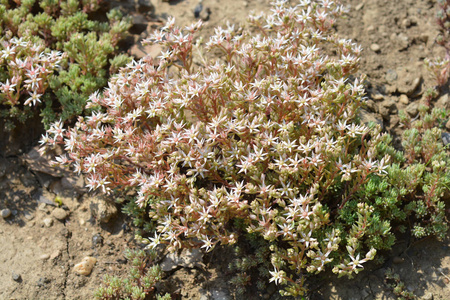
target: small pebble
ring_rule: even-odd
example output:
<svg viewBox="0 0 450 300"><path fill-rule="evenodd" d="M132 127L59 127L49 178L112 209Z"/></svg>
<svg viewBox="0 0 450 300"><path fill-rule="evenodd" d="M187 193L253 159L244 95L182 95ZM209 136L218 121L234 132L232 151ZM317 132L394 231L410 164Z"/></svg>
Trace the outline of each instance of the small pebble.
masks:
<svg viewBox="0 0 450 300"><path fill-rule="evenodd" d="M432 293L431 292L426 294L421 298L424 300L433 300L434 297Z"/></svg>
<svg viewBox="0 0 450 300"><path fill-rule="evenodd" d="M447 130L450 130L450 120L448 121L447 122L445 126Z"/></svg>
<svg viewBox="0 0 450 300"><path fill-rule="evenodd" d="M11 217L11 210L7 208L1 210L1 215L3 219L4 217L4 219L9 217L10 215Z"/></svg>
<svg viewBox="0 0 450 300"><path fill-rule="evenodd" d="M17 282L21 281L21 275L14 272L12 272L12 279Z"/></svg>
<svg viewBox="0 0 450 300"><path fill-rule="evenodd" d="M442 132L441 137L444 144L446 146L450 144L450 133L444 132Z"/></svg>
<svg viewBox="0 0 450 300"><path fill-rule="evenodd" d="M44 254L40 256L41 261L42 260L46 260L50 258L50 255L48 254Z"/></svg>
<svg viewBox="0 0 450 300"><path fill-rule="evenodd" d="M53 260L54 260L61 255L61 251L59 250L58 250L54 252L50 255L50 259Z"/></svg>
<svg viewBox="0 0 450 300"><path fill-rule="evenodd" d="M52 215L55 219L62 221L66 218L68 214L64 209L60 208L55 208L57 209L53 210Z"/></svg>
<svg viewBox="0 0 450 300"><path fill-rule="evenodd" d="M37 281L37 285L40 287L42 287L51 282L51 280L46 277L42 277Z"/></svg>
<svg viewBox="0 0 450 300"><path fill-rule="evenodd" d="M41 212L42 211L46 212L47 210L46 205L48 204L44 203L40 203L38 206L38 208Z"/></svg>
<svg viewBox="0 0 450 300"><path fill-rule="evenodd" d="M370 49L375 52L379 52L381 49L381 48L378 44L374 43L375 44L371 44Z"/></svg>
<svg viewBox="0 0 450 300"><path fill-rule="evenodd" d="M415 117L417 115L419 106L419 103L416 101L417 102L413 102L408 105L405 110L411 117Z"/></svg>
<svg viewBox="0 0 450 300"><path fill-rule="evenodd" d="M46 218L44 219L43 220L44 226L48 228L49 227L51 227L53 223L53 219L51 218Z"/></svg>
<svg viewBox="0 0 450 300"><path fill-rule="evenodd" d="M412 23L411 25L411 20L407 18L402 21L402 26L407 28L411 27Z"/></svg>
<svg viewBox="0 0 450 300"><path fill-rule="evenodd" d="M365 29L369 32L374 32L375 31L375 27L372 25L369 26Z"/></svg>
<svg viewBox="0 0 450 300"><path fill-rule="evenodd" d="M373 100L377 100L378 101L383 100L385 99L384 95L380 94L373 94L372 97Z"/></svg>
<svg viewBox="0 0 450 300"><path fill-rule="evenodd" d="M355 10L358 11L362 9L364 5L364 3L358 3L360 4L356 5Z"/></svg>
<svg viewBox="0 0 450 300"><path fill-rule="evenodd" d="M400 94L399 101L399 102L406 105L409 104L409 100L407 95L402 94L401 96Z"/></svg>
<svg viewBox="0 0 450 300"><path fill-rule="evenodd" d="M24 211L24 215L25 219L30 220L31 220L35 217L34 216L31 212L26 211L25 213Z"/></svg>
<svg viewBox="0 0 450 300"><path fill-rule="evenodd" d="M395 71L390 69L391 70L387 70L385 77L386 81L389 83L391 83L397 80L398 76L396 72Z"/></svg>
<svg viewBox="0 0 450 300"><path fill-rule="evenodd" d="M95 247L100 246L100 248L103 244L103 237L99 234L95 234L92 238L92 246Z"/></svg>
<svg viewBox="0 0 450 300"><path fill-rule="evenodd" d="M73 271L80 275L88 276L91 273L94 266L97 260L96 258L92 257L85 257L82 262L79 263L75 265Z"/></svg>
<svg viewBox="0 0 450 300"><path fill-rule="evenodd" d="M200 18L200 14L203 9L202 0L201 0L194 9L194 17L196 18Z"/></svg>

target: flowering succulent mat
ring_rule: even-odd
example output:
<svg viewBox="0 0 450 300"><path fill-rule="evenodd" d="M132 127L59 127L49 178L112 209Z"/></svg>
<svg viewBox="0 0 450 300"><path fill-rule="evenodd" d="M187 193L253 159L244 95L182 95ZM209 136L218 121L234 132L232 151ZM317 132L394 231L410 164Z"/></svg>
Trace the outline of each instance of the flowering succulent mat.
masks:
<svg viewBox="0 0 450 300"><path fill-rule="evenodd" d="M25 155L12 147L12 151L0 159L0 208L5 217L0 219L0 299L90 299L106 275L125 275L130 263L124 256L124 248L143 247L134 240L134 225L102 196L91 196L83 186L83 178L52 167L34 149L26 148ZM342 1L348 12L338 19L335 28L339 35L361 45L363 49L359 72L367 75L366 93L369 100L361 118L383 125L384 129L394 135L394 144L399 142L399 137L404 129L400 126L398 110L417 113L418 103L423 103L425 87L433 85L433 79L423 59L444 55L443 49L434 43L439 32L435 19L436 1L395 1L367 0L362 1ZM338 278L332 273L321 273L308 284L310 299L395 299L394 287L413 293L420 299L450 299L450 242L447 235L441 243L430 237L424 240L399 239L390 252L386 253L387 260L381 266L370 262L364 265L368 271L363 271L354 279ZM173 299L229 299L238 298L234 285L229 284L230 276L228 267L234 254L223 248L217 248L207 254L183 251L178 256L165 253L161 265L165 272L164 279L156 286L159 291L172 293ZM156 29L160 28L169 15L174 16L178 26L185 26L195 22L194 10L198 9L198 1L153 1L153 10L143 1L122 1L126 13L133 17L133 39L129 40L130 54L141 58L144 52L156 56L161 49L156 46L144 46L139 43ZM269 1L249 0L225 1L203 0L200 17L207 19L201 34L207 40L216 26L243 22L251 11L266 11L270 9ZM273 281L262 293L253 286L254 292L246 295L246 299L278 299L279 295ZM86 257L93 257L97 260L89 276L77 274L73 269ZM450 105L447 86L433 106L448 109ZM56 208L48 191L60 195L58 199L65 209ZM9 142L3 139L1 149ZM9 141L19 143L24 141Z"/></svg>

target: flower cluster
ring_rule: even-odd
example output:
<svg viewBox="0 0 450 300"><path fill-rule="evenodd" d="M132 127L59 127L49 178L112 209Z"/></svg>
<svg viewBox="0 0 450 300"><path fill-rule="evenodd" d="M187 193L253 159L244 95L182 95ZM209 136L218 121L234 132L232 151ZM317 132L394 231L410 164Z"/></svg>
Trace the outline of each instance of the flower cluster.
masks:
<svg viewBox="0 0 450 300"><path fill-rule="evenodd" d="M82 114L88 96L96 90L105 86L109 76L109 71L114 72L130 60L124 55L113 56L117 51L117 45L131 25L130 18L124 18L119 11L112 11L106 14L109 22L105 23L91 20L87 13L99 8L99 0L49 1L23 0L25 1L0 1L0 78L0 116L6 119L6 128L13 129L19 120L23 123L36 112L40 112L45 126L57 119L67 120ZM41 103L38 110L29 108ZM110 64L110 70L106 69Z"/></svg>
<svg viewBox="0 0 450 300"><path fill-rule="evenodd" d="M59 66L60 62L66 56L58 51L45 52L45 46L33 43L22 38L13 37L12 39L2 41L0 47L0 65L6 64L6 74L9 75L5 82L0 82L0 104L12 106L17 105L22 95L26 95L27 98L23 104L31 106L41 101L41 97L45 92L48 86L48 79Z"/></svg>
<svg viewBox="0 0 450 300"><path fill-rule="evenodd" d="M357 71L361 48L349 40L341 39L331 32L333 17L341 13L342 7L328 0L316 1L302 0L296 7L289 7L285 1L275 1L271 14L250 17L251 30L229 26L217 29L205 46L194 36L202 26L201 21L181 30L171 18L162 30L154 33L146 42L162 44L166 50L155 60L150 57L130 63L111 79L103 94L95 93L90 96L87 107L95 110L90 116L80 117L73 128L64 129L61 122L55 123L42 139L42 152L62 144L67 153L56 159L61 164L74 166L75 171L87 173L88 187L106 192L114 188L137 188L139 196L136 202L142 207L150 207L150 215L158 224L156 232L149 242L150 246L166 243L171 251L185 247L199 247L208 251L218 244L233 244L239 239L232 220L240 220L247 232L260 235L271 244L271 281L286 285L285 295L296 295L304 293L302 272L322 272L329 263L339 275L350 275L359 271L363 263L374 258L377 248L363 241L375 234L382 242L390 230L372 230L378 216L369 200L360 199L359 191L373 178L381 178L386 174L390 155L380 155L378 145L386 139L378 127L358 123L358 109L364 102L363 77L350 77ZM295 280L288 272L298 274Z"/></svg>

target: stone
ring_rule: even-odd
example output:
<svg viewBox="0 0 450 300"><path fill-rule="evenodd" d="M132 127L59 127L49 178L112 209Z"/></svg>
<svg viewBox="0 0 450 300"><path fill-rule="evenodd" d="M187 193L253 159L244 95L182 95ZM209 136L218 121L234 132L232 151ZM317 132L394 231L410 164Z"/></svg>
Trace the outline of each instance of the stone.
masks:
<svg viewBox="0 0 450 300"><path fill-rule="evenodd" d="M434 297L433 293L429 292L430 293L426 293L421 299L422 300L433 300L434 298Z"/></svg>
<svg viewBox="0 0 450 300"><path fill-rule="evenodd" d="M407 75L408 76L403 77L398 84L397 88L398 92L410 96L417 90L419 86L422 81L422 77L421 76L413 78L412 77Z"/></svg>
<svg viewBox="0 0 450 300"><path fill-rule="evenodd" d="M38 210L43 212L47 212L47 206L46 208L47 204L45 203L39 203L38 208Z"/></svg>
<svg viewBox="0 0 450 300"><path fill-rule="evenodd" d="M201 13L203 9L203 6L202 1L204 0L200 0L198 4L195 7L193 11L195 19L196 18L200 18L200 13Z"/></svg>
<svg viewBox="0 0 450 300"><path fill-rule="evenodd" d="M416 16L412 16L408 17L408 19L410 26L416 26L418 24L418 20Z"/></svg>
<svg viewBox="0 0 450 300"><path fill-rule="evenodd" d="M373 25L369 25L366 29L367 32L370 33L374 33L376 29Z"/></svg>
<svg viewBox="0 0 450 300"><path fill-rule="evenodd" d="M444 144L446 146L450 144L450 133L444 132L442 132L441 137Z"/></svg>
<svg viewBox="0 0 450 300"><path fill-rule="evenodd" d="M39 287L43 287L47 284L51 282L51 280L49 278L45 277L40 277L37 282L37 286Z"/></svg>
<svg viewBox="0 0 450 300"><path fill-rule="evenodd" d="M401 33L397 35L397 43L399 46L399 51L407 49L409 46L409 37L402 32Z"/></svg>
<svg viewBox="0 0 450 300"><path fill-rule="evenodd" d="M193 268L197 266L200 267L202 266L203 252L199 249L183 249L180 254L174 253L169 253L163 260L160 265L163 271L170 271L175 269L180 266L182 267Z"/></svg>
<svg viewBox="0 0 450 300"><path fill-rule="evenodd" d="M13 271L12 274L12 279L17 282L21 282L22 280L21 275L16 273Z"/></svg>
<svg viewBox="0 0 450 300"><path fill-rule="evenodd" d="M103 237L99 234L95 234L92 238L92 245L94 248L98 246L101 247L103 244Z"/></svg>
<svg viewBox="0 0 450 300"><path fill-rule="evenodd" d="M421 41L421 42L426 44L428 42L429 38L429 34L427 33L423 33L419 35L418 40Z"/></svg>
<svg viewBox="0 0 450 300"><path fill-rule="evenodd" d="M360 4L359 2L359 4L355 6L355 10L358 11L359 11L363 8L364 4L362 1Z"/></svg>
<svg viewBox="0 0 450 300"><path fill-rule="evenodd" d="M156 57L161 54L162 48L159 44L149 45L141 45L141 43L137 43L132 46L130 50L130 54L134 56L138 59L145 58L143 57L149 56L153 58L157 58Z"/></svg>
<svg viewBox="0 0 450 300"><path fill-rule="evenodd" d="M447 94L443 94L445 95L440 96L438 100L436 101L435 106L436 108L445 109L449 109L450 107L450 102L449 95Z"/></svg>
<svg viewBox="0 0 450 300"><path fill-rule="evenodd" d="M133 14L131 15L132 21L132 25L129 31L132 34L140 34L146 30L148 23L147 19L142 15L140 14Z"/></svg>
<svg viewBox="0 0 450 300"><path fill-rule="evenodd" d="M97 261L97 259L93 257L88 257L90 256L83 258L82 262L79 263L75 265L73 269L75 273L79 274L80 275L86 276L90 275L94 266Z"/></svg>
<svg viewBox="0 0 450 300"><path fill-rule="evenodd" d="M418 101L417 101L410 103L405 109L405 110L411 117L415 117L417 115L419 106L420 105Z"/></svg>
<svg viewBox="0 0 450 300"><path fill-rule="evenodd" d="M51 175L44 173L35 171L35 177L41 186L47 189L48 189L55 179L55 177Z"/></svg>
<svg viewBox="0 0 450 300"><path fill-rule="evenodd" d="M149 1L151 0L137 0L136 7L137 5L137 11L142 14L151 13L155 10L155 8L151 2Z"/></svg>
<svg viewBox="0 0 450 300"><path fill-rule="evenodd" d="M51 259L49 260L54 260L60 256L61 255L61 251L59 250L57 250L51 254L49 258Z"/></svg>
<svg viewBox="0 0 450 300"><path fill-rule="evenodd" d="M51 218L46 218L42 220L44 221L43 222L44 226L48 228L52 226L53 224L53 219Z"/></svg>
<svg viewBox="0 0 450 300"><path fill-rule="evenodd" d="M55 208L52 213L51 213L54 218L60 221L62 221L66 219L68 215L68 213L67 211L63 209L58 207L59 208Z"/></svg>
<svg viewBox="0 0 450 300"><path fill-rule="evenodd" d="M206 22L207 21L210 19L211 11L212 10L208 7L205 8L205 9L200 12L200 16L199 16L201 20Z"/></svg>
<svg viewBox="0 0 450 300"><path fill-rule="evenodd" d="M24 214L25 219L29 220L30 221L34 218L34 214L33 213L29 211L25 211Z"/></svg>
<svg viewBox="0 0 450 300"><path fill-rule="evenodd" d="M85 183L83 175L72 175L70 176L66 176L61 179L61 187L65 190L75 190L77 193L82 194L86 192L87 190L85 187Z"/></svg>
<svg viewBox="0 0 450 300"><path fill-rule="evenodd" d="M370 49L375 52L377 53L380 52L381 48L378 44L374 43L370 45Z"/></svg>
<svg viewBox="0 0 450 300"><path fill-rule="evenodd" d="M377 104L374 101L369 99L369 100L366 101L366 105L367 109L371 112L377 112L378 106L377 108Z"/></svg>
<svg viewBox="0 0 450 300"><path fill-rule="evenodd" d="M41 172L50 175L54 177L62 177L69 172L61 168L54 166L53 167L50 163L53 158L49 155L43 156L38 152L39 146L32 148L32 150L25 154L21 158L22 162L27 165L29 169L35 172Z"/></svg>
<svg viewBox="0 0 450 300"><path fill-rule="evenodd" d="M383 118L387 118L389 115L390 114L395 113L397 110L396 104L394 100L392 99L387 99L380 103L379 104L379 112Z"/></svg>
<svg viewBox="0 0 450 300"><path fill-rule="evenodd" d="M3 219L5 219L11 216L11 210L7 208L1 210L1 215Z"/></svg>
<svg viewBox="0 0 450 300"><path fill-rule="evenodd" d="M57 205L56 204L54 201L55 197L55 195L49 192L45 189L40 188L33 196L33 198L40 204L45 204L53 206Z"/></svg>
<svg viewBox="0 0 450 300"><path fill-rule="evenodd" d="M399 101L400 103L406 105L410 104L409 103L409 100L407 95L403 94L401 96L400 94Z"/></svg>
<svg viewBox="0 0 450 300"><path fill-rule="evenodd" d="M375 94L374 93L371 97L373 100L380 101L385 99L384 95L383 95L379 93Z"/></svg>
<svg viewBox="0 0 450 300"><path fill-rule="evenodd" d="M41 261L42 260L46 260L50 258L50 255L48 254L44 254L40 256Z"/></svg>
<svg viewBox="0 0 450 300"><path fill-rule="evenodd" d="M446 123L445 128L446 126L446 129L450 131L450 118Z"/></svg>
<svg viewBox="0 0 450 300"><path fill-rule="evenodd" d="M37 172L33 175L31 172L27 171L20 175L20 180L25 187L31 187L36 186L37 182L36 181L36 177L39 181L39 175L44 174L42 173ZM41 185L44 185L44 183L40 181ZM43 175L51 177L50 175Z"/></svg>
<svg viewBox="0 0 450 300"><path fill-rule="evenodd" d="M92 216L101 223L106 223L118 213L117 209L114 203L106 198L101 196L93 196L89 205Z"/></svg>
<svg viewBox="0 0 450 300"><path fill-rule="evenodd" d="M411 19L407 18L405 18L401 23L403 27L408 28L412 26L412 24Z"/></svg>
<svg viewBox="0 0 450 300"><path fill-rule="evenodd" d="M366 110L364 109L360 109L358 117L359 116L360 118L362 123L367 125L368 124L372 122L381 126L382 128L383 126L383 120L378 114L374 113L370 113Z"/></svg>
<svg viewBox="0 0 450 300"><path fill-rule="evenodd" d="M223 289L217 288L212 288L214 289L210 290L211 294L211 300L230 300L232 299L228 291L227 291Z"/></svg>
<svg viewBox="0 0 450 300"><path fill-rule="evenodd" d="M391 84L397 80L398 76L395 70L389 69L386 73L385 78L387 82L387 83Z"/></svg>

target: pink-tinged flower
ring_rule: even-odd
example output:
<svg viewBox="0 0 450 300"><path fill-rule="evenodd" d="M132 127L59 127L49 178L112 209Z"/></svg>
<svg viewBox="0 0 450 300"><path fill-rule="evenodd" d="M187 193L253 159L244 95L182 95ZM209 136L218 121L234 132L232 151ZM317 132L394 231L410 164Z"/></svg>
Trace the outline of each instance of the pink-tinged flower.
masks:
<svg viewBox="0 0 450 300"><path fill-rule="evenodd" d="M7 79L5 83L1 83L0 81L0 89L6 94L10 93L8 92L13 92L15 91L14 87L17 85L15 84L10 83L9 79Z"/></svg>
<svg viewBox="0 0 450 300"><path fill-rule="evenodd" d="M24 102L24 105L36 105L37 101L39 103L41 102L40 98L42 95L43 94L38 94L35 92L31 93L30 91L29 93L30 97Z"/></svg>
<svg viewBox="0 0 450 300"><path fill-rule="evenodd" d="M312 215L314 214L312 210L311 212L309 209L309 205L306 205L306 207L301 206L300 208L299 206L299 214L302 219L305 219L310 220L310 215Z"/></svg>

